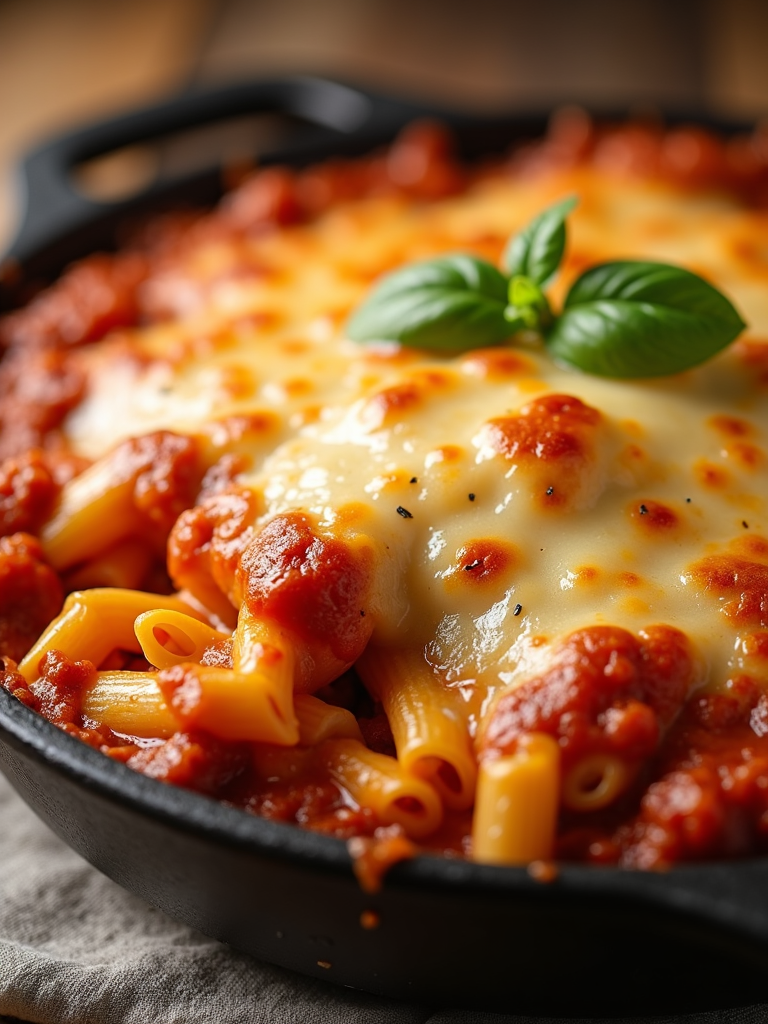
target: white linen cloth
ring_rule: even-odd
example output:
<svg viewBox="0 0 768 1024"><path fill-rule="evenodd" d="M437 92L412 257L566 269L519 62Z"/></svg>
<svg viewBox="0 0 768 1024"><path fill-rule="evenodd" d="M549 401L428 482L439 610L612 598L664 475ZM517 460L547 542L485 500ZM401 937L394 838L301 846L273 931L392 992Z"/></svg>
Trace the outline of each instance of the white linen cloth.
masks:
<svg viewBox="0 0 768 1024"><path fill-rule="evenodd" d="M551 1019L415 1006L339 988L257 961L168 918L124 890L82 860L40 822L0 774L0 1021L17 1020L39 1024L550 1024ZM655 1024L767 1024L768 1004L736 1010L652 1018Z"/></svg>

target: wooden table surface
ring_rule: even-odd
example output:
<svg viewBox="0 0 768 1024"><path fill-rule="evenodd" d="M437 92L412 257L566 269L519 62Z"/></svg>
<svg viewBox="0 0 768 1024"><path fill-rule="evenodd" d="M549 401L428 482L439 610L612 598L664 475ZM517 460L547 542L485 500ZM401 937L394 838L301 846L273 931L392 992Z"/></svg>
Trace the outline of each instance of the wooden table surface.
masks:
<svg viewBox="0 0 768 1024"><path fill-rule="evenodd" d="M468 0L462 5L441 0L97 0L0 0L0 252L12 234L17 205L11 185L13 160L39 138L132 105L144 103L191 82L287 72L321 73L477 108L547 104L567 100L617 106L656 103L759 116L768 115L768 4L765 0L555 0Z"/></svg>

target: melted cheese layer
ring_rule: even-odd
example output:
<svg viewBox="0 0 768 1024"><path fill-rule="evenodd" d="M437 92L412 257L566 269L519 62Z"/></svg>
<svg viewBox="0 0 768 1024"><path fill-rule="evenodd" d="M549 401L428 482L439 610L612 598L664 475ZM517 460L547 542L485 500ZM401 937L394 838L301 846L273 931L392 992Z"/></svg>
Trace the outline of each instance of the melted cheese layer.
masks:
<svg viewBox="0 0 768 1024"><path fill-rule="evenodd" d="M534 180L487 179L460 197L422 205L384 197L343 204L311 225L232 244L217 241L194 250L164 278L152 283L178 311L177 321L131 333L129 357L122 339L81 355L90 381L89 396L66 423L69 440L79 453L96 458L122 439L162 428L206 436L215 448L246 452L252 465L240 480L264 496L263 522L290 509L309 510L330 526L354 512L356 527L370 537L382 556L374 603L374 643L424 648L429 662L464 696L473 723L495 691L528 677L562 635L587 624L612 623L635 631L651 623L671 623L689 634L700 656L702 685L718 687L742 664L745 637L756 624L724 614L725 596L704 585L693 567L704 556L733 551L767 561L749 538L768 535L766 468L768 437L764 346L740 343L705 366L677 377L646 381L606 381L562 369L535 346L477 351L449 358L389 346L359 347L344 337L344 322L378 275L404 262L452 251L472 251L497 260L508 237L551 201L576 193L581 203L569 220L570 249L552 300L556 309L567 286L586 265L608 258L650 258L683 264L710 279L737 303L755 343L768 338L768 218L721 196L685 195L667 184L613 179L594 170L577 169Z"/></svg>

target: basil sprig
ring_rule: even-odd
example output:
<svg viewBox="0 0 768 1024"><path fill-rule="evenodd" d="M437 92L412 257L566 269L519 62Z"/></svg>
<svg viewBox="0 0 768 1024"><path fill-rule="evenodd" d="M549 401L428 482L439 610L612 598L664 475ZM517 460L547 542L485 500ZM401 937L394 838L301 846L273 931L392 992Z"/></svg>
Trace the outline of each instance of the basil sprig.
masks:
<svg viewBox="0 0 768 1024"><path fill-rule="evenodd" d="M503 265L510 276L523 275L542 288L550 284L556 275L564 254L566 239L565 217L577 204L577 198L572 196L544 210L521 232L509 240L502 259Z"/></svg>
<svg viewBox="0 0 768 1024"><path fill-rule="evenodd" d="M566 247L566 217L578 201L572 196L545 210L507 244L503 258L504 273L486 261L470 255L453 255L408 265L383 278L346 326L349 337L358 342L392 340L413 347L452 352L499 344L522 330L539 332L553 358L582 371L611 378L651 377L677 373L702 363L730 344L746 326L728 298L699 276L680 267L649 261L617 261L602 263L585 271L570 288L559 315L554 315L544 291L557 274Z"/></svg>
<svg viewBox="0 0 768 1024"><path fill-rule="evenodd" d="M503 315L507 306L507 281L504 275L487 261L469 255L450 255L437 259L405 266L384 278L363 306L354 314L347 327L349 337L358 341L395 340L409 346L444 351L457 351L497 344L510 336L510 326Z"/></svg>

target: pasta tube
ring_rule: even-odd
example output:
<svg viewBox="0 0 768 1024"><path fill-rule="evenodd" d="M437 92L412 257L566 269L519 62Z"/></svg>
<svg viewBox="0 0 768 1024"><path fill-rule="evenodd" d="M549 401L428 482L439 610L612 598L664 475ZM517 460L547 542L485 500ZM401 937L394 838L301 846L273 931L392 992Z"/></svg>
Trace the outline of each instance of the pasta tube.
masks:
<svg viewBox="0 0 768 1024"><path fill-rule="evenodd" d="M166 737L180 728L201 728L221 738L291 746L299 741L299 723L293 709L293 649L267 624L253 624L244 612L233 643L234 661L233 669L195 664L208 643L225 636L177 609L146 609L139 617L132 644L138 649L137 634L146 644L146 650L160 665L161 670L179 673L165 678L185 691L178 711L167 705L158 682L158 673L122 672L101 672L84 699L84 715L119 732L140 736ZM124 622L119 623L124 632L115 644L115 632L101 649L128 646L128 631ZM256 632L260 637L274 636L275 643L253 639ZM166 635L164 642L157 638L157 630ZM178 646L178 652L171 650L168 641ZM53 638L61 639L61 629ZM154 595L139 595L149 600ZM89 606L99 607L98 601Z"/></svg>
<svg viewBox="0 0 768 1024"><path fill-rule="evenodd" d="M144 580L152 562L152 552L142 540L130 538L116 544L67 575L67 588L73 590L80 590L104 587L111 587L123 589L138 589Z"/></svg>
<svg viewBox="0 0 768 1024"><path fill-rule="evenodd" d="M49 561L54 568L62 570L99 554L130 535L140 531L141 519L133 504L133 480L129 478L116 480L112 460L108 457L91 466L64 486L59 505L54 515L43 528L41 538Z"/></svg>
<svg viewBox="0 0 768 1024"><path fill-rule="evenodd" d="M235 664L233 670L194 664L209 642L224 636L184 614L158 609L142 614L137 621L136 635L146 640L142 647L162 669L179 668L183 674L177 680L181 687L189 687L178 716L166 703L159 686L157 673L123 672L101 672L85 696L83 710L87 717L118 732L139 736L167 737L180 728L202 728L220 738L292 746L299 741L299 724L293 710L293 650L261 645L260 657L247 645L235 643ZM155 635L158 628L179 645L179 653L175 653Z"/></svg>
<svg viewBox="0 0 768 1024"><path fill-rule="evenodd" d="M520 739L517 750L514 754L483 762L480 767L472 831L473 856L476 861L499 864L521 864L550 857L553 850L560 791L560 751L556 740L547 734L533 733Z"/></svg>
<svg viewBox="0 0 768 1024"><path fill-rule="evenodd" d="M477 774L476 762L467 727L453 694L433 671L419 650L396 650L376 651L369 648L355 667L374 696L381 701L391 727L399 761L404 771L428 781L437 791L446 807L457 810L467 809L473 804Z"/></svg>
<svg viewBox="0 0 768 1024"><path fill-rule="evenodd" d="M291 783L304 776L312 770L312 762L315 750L302 746L281 746L265 743L254 744L252 751L252 763L257 774L261 779L271 783Z"/></svg>
<svg viewBox="0 0 768 1024"><path fill-rule="evenodd" d="M105 726L118 733L145 738L167 738L180 729L180 722L168 707L159 688L156 673L116 671L98 673L96 682L85 692L83 703L83 713L86 718Z"/></svg>
<svg viewBox="0 0 768 1024"><path fill-rule="evenodd" d="M199 663L206 648L213 644L227 639L228 635L217 630L189 614L163 607L144 612L137 617L134 623L134 631L145 657L150 664L162 669L184 662Z"/></svg>
<svg viewBox="0 0 768 1024"><path fill-rule="evenodd" d="M311 695L294 694L294 707L299 729L299 747L279 747L272 744L257 744L253 750L253 762L258 775L272 782L291 782L301 775L311 771L318 744L332 738L347 738L362 741L359 727L355 718L349 711L326 703Z"/></svg>
<svg viewBox="0 0 768 1024"><path fill-rule="evenodd" d="M194 710L185 715L185 724L205 729L221 738L234 741L242 740L292 746L298 742L299 734L290 694L285 683L292 682L292 655L286 652L284 669L276 679L275 673L269 671L247 675L227 669L196 667L190 673L194 678L197 690Z"/></svg>
<svg viewBox="0 0 768 1024"><path fill-rule="evenodd" d="M396 759L372 751L354 739L333 739L321 744L317 751L317 756L334 781L349 793L355 802L372 809L384 824L400 824L410 838L418 839L428 836L441 824L442 808L439 796L431 784L404 771Z"/></svg>
<svg viewBox="0 0 768 1024"><path fill-rule="evenodd" d="M294 707L299 727L299 743L306 746L314 746L328 739L335 738L351 738L362 742L363 738L357 721L350 711L327 703L309 694L294 694Z"/></svg>
<svg viewBox="0 0 768 1024"><path fill-rule="evenodd" d="M284 641L281 632L269 623L255 620L243 607L233 639L233 669L181 663L175 667L182 673L180 684L190 683L189 700L184 699L184 725L203 728L221 738L292 746L299 742L299 727L293 704L294 655L292 646Z"/></svg>
<svg viewBox="0 0 768 1024"><path fill-rule="evenodd" d="M60 650L72 660L88 659L98 667L112 651L118 649L139 653L140 649L134 630L134 622L140 614L158 608L170 609L203 619L202 615L176 597L114 588L99 588L91 590L74 592L66 599L62 612L48 627L18 666L18 670L29 683L39 678L39 664L44 655L51 650Z"/></svg>
<svg viewBox="0 0 768 1024"><path fill-rule="evenodd" d="M597 810L609 805L619 797L631 783L635 774L623 760L609 754L598 753L586 756L576 763L566 774L563 780L562 799L565 806L574 811L588 811Z"/></svg>

